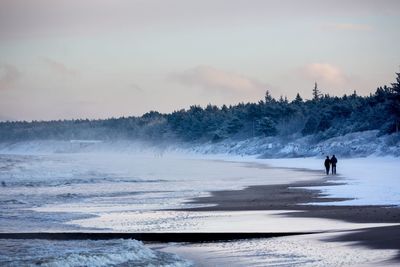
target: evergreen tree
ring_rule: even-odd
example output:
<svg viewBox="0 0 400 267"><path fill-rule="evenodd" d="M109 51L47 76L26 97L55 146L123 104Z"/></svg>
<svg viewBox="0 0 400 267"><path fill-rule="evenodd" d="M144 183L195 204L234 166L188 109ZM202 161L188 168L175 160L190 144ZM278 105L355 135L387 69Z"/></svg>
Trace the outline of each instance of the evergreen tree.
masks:
<svg viewBox="0 0 400 267"><path fill-rule="evenodd" d="M303 103L303 100L299 93L297 93L295 98L293 102L297 104L301 103L302 101Z"/></svg>
<svg viewBox="0 0 400 267"><path fill-rule="evenodd" d="M320 98L321 94L320 89L319 91L317 83L316 81L312 92L313 100L318 100Z"/></svg>
<svg viewBox="0 0 400 267"><path fill-rule="evenodd" d="M229 134L234 134L238 132L243 126L243 124L241 120L237 117L233 117L228 123L227 127L226 128L226 132Z"/></svg>
<svg viewBox="0 0 400 267"><path fill-rule="evenodd" d="M316 131L319 124L319 122L317 118L313 115L311 115L307 120L304 127L302 131L302 134L305 135L314 134Z"/></svg>
<svg viewBox="0 0 400 267"><path fill-rule="evenodd" d="M389 132L396 131L394 132L399 132L400 130L400 73L396 73L397 77L396 78L396 82L391 84L392 86L392 94L389 101L390 101L389 108L393 116L394 125L393 129L389 129Z"/></svg>
<svg viewBox="0 0 400 267"><path fill-rule="evenodd" d="M400 73L396 73L397 77L396 78L396 82L391 84L392 85L392 89L395 94L399 95L400 93Z"/></svg>
<svg viewBox="0 0 400 267"><path fill-rule="evenodd" d="M275 122L270 118L268 117L263 117L258 121L257 130L258 132L263 134L266 136L273 136L277 134L277 130Z"/></svg>
<svg viewBox="0 0 400 267"><path fill-rule="evenodd" d="M268 89L265 94L265 103L269 103L273 101L273 99Z"/></svg>
<svg viewBox="0 0 400 267"><path fill-rule="evenodd" d="M155 141L171 138L187 141L217 141L232 137L245 138L250 136L249 132L266 135L289 135L301 132L303 135L325 133L321 135L325 138L357 131L378 130L382 134L400 131L400 73L396 73L396 81L389 87L385 86L377 88L376 93L366 97L357 95L356 92L348 96L339 97L323 96L315 83L312 100L304 101L299 93L290 104L283 96L277 102L267 90L265 94L265 100L257 103L240 103L236 105L224 105L220 108L210 104L203 108L199 106L191 106L188 110L184 109L167 114L162 114L156 111L151 111L139 117L125 117L100 120L77 119L73 120L18 122L0 122L0 142L19 141L45 139L66 140L77 139L138 139Z"/></svg>

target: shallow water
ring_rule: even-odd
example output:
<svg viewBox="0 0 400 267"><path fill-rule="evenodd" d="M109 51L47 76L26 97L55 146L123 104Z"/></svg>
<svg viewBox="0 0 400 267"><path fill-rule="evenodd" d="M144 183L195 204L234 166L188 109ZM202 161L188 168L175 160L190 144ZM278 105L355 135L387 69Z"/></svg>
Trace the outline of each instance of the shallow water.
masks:
<svg viewBox="0 0 400 267"><path fill-rule="evenodd" d="M214 190L237 189L250 185L285 183L297 180L315 178L302 172L274 169L257 168L249 163L229 162L175 157L158 157L154 155L108 154L54 154L50 155L0 155L0 181L4 184L0 188L0 208L4 211L0 216L0 232L19 231L52 231L81 229L82 226L70 224L71 221L102 216L131 213L152 212L165 209L176 209L196 206L186 203L188 199L207 195ZM161 230L166 230L166 221L158 223ZM145 220L158 220L156 216ZM89 229L98 228L98 225L92 225Z"/></svg>

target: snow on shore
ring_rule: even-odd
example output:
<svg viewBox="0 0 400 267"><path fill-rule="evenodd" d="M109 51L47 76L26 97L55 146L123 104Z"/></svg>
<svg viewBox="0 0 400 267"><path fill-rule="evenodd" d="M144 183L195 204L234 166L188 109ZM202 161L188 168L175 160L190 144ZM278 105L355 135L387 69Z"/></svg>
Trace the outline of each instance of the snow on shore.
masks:
<svg viewBox="0 0 400 267"><path fill-rule="evenodd" d="M346 158L357 157L364 157L373 155L378 156L385 156L390 155L400 157L400 134L378 136L378 131L366 131L347 134L343 136L334 137L323 141L318 141L316 136L311 136L300 137L296 136L286 137L257 137L244 140L232 140L228 139L217 143L208 143L190 147L190 149L199 153L208 154L256 155L261 155L265 158L280 158L311 157L322 156L326 154L336 154Z"/></svg>
<svg viewBox="0 0 400 267"><path fill-rule="evenodd" d="M331 203L333 202L317 203L321 205L400 205L400 159L395 157L377 157L373 156L364 158L351 158L339 159L337 170L338 175L345 184L341 185L317 187L312 188L319 189L330 197L345 198L354 198L351 200ZM295 159L269 159L264 161L274 166L285 167L306 168L323 172L323 158L299 158Z"/></svg>
<svg viewBox="0 0 400 267"><path fill-rule="evenodd" d="M327 154L336 154L342 157L350 158L355 157L378 156L382 157L388 155L400 157L400 134L396 134L379 136L379 131L364 131L331 138L321 141L317 137L312 135L303 137L299 136L275 137L258 137L242 140L227 139L217 143L211 142L184 143L180 142L171 142L161 141L156 143L137 140L67 140L63 141L51 140L37 140L16 142L0 143L0 153L7 154L26 154L71 153L96 153L100 152L129 153L135 153L152 152L161 155L167 152L180 151L214 155L219 154L240 155L261 155L265 158L317 157Z"/></svg>
<svg viewBox="0 0 400 267"><path fill-rule="evenodd" d="M353 198L351 200L336 202L326 202L314 203L317 205L391 205L400 206L400 158L392 156L376 156L374 155L367 157L342 158L337 155L339 161L337 165L337 175L333 176L331 174L327 177L332 177L333 182L337 182L338 177L343 184L317 187L310 188L320 190L329 198ZM197 151L190 156L201 158L214 159L237 162L242 162L266 164L266 166L299 169L306 169L320 172L320 177L326 177L324 165L325 155L317 157L279 158L263 158L259 155L216 154L202 154Z"/></svg>

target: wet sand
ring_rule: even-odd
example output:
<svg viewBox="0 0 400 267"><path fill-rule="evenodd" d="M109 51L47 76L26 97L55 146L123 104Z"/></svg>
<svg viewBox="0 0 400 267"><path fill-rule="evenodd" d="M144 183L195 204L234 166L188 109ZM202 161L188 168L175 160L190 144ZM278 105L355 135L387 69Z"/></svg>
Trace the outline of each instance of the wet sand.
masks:
<svg viewBox="0 0 400 267"><path fill-rule="evenodd" d="M302 187L325 186L341 183L339 179L332 183L332 176L325 179L277 185L255 186L248 187L242 190L219 191L211 192L211 196L194 199L189 203L204 204L215 204L215 206L211 206L189 209L199 211L233 211L256 210L280 210L297 211L285 213L285 215L296 217L300 217L323 218L341 220L357 223L400 223L400 208L396 206L346 206L318 205L309 205L303 203L317 203L346 200L345 199L329 198L320 198L324 196L320 190L306 189ZM400 226L386 226L382 227L367 228L362 230L347 231L330 241L356 242L356 244L365 246L375 249L397 249L399 252L394 260L400 261Z"/></svg>

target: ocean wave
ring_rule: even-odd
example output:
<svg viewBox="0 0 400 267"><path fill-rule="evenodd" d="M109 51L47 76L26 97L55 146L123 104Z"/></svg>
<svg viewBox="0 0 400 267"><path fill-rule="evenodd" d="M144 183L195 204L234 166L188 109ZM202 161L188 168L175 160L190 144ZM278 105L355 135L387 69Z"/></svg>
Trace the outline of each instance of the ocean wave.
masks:
<svg viewBox="0 0 400 267"><path fill-rule="evenodd" d="M18 178L12 181L3 182L2 185L4 187L51 187L66 186L83 184L106 183L159 183L168 182L167 180L157 179L153 179L145 180L147 179L127 178L116 178L110 177L108 178L79 178L71 179L55 178L52 180L41 180L37 181L27 180L18 180Z"/></svg>
<svg viewBox="0 0 400 267"><path fill-rule="evenodd" d="M3 240L1 245L6 248L0 254L0 266L37 266L56 267L60 266L67 267L90 266L96 267L107 266L157 266L180 267L193 266L192 262L181 258L174 254L153 250L145 246L142 242L135 240L119 240L97 241L90 240L82 241L57 241L35 240L23 243L25 240ZM7 255L10 249L18 251L13 251Z"/></svg>
<svg viewBox="0 0 400 267"><path fill-rule="evenodd" d="M20 200L14 199L6 199L4 200L0 200L0 205L14 205L12 204L19 205L23 205L28 203L25 202Z"/></svg>

